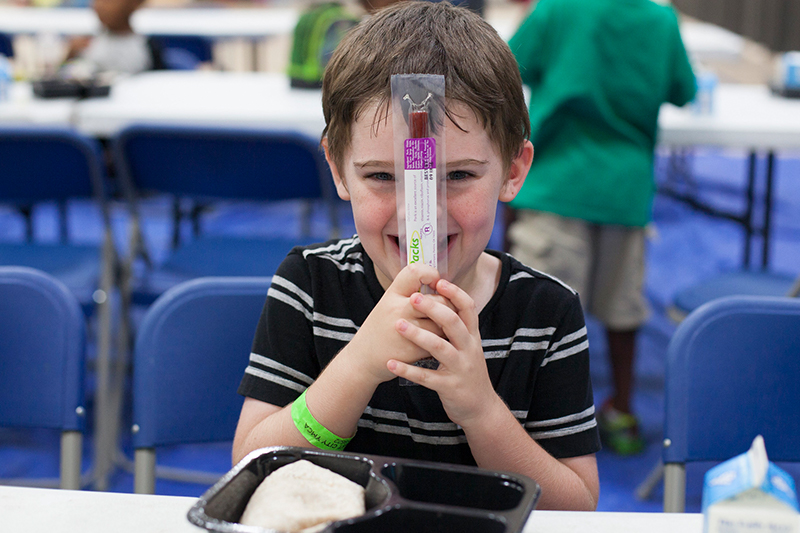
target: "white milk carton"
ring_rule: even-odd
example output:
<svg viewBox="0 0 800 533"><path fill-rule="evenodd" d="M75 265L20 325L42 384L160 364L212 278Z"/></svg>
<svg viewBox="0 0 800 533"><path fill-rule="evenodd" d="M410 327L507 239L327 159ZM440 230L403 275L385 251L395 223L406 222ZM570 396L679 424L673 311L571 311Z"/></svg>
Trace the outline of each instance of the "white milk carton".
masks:
<svg viewBox="0 0 800 533"><path fill-rule="evenodd" d="M794 480L789 474L768 461L763 438L759 435L754 440L750 450L711 469L705 474L702 505L705 533L800 533L800 516Z"/></svg>

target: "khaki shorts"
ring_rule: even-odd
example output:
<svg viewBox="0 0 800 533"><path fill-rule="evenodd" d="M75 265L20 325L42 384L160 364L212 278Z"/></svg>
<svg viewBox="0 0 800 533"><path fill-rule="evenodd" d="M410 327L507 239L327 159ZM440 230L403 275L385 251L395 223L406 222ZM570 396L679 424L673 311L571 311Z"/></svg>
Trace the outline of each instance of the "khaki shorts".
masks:
<svg viewBox="0 0 800 533"><path fill-rule="evenodd" d="M585 310L611 330L624 331L638 328L647 318L649 310L642 293L644 274L644 228L595 224L579 219L562 217L554 214L527 210L518 210L516 219L508 229L511 246L510 253L523 263L560 279L578 292Z"/></svg>

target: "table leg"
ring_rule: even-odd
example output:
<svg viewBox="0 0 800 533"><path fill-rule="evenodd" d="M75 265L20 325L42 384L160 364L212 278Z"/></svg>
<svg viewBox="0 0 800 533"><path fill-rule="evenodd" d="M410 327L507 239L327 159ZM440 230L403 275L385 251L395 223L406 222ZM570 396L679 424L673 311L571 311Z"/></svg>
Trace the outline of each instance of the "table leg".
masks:
<svg viewBox="0 0 800 533"><path fill-rule="evenodd" d="M745 269L749 268L750 261L751 247L754 231L753 220L753 213L756 171L757 155L755 151L751 151L749 155L748 168L748 177L746 193L746 206L742 221L745 230L745 234L743 256L743 266Z"/></svg>
<svg viewBox="0 0 800 533"><path fill-rule="evenodd" d="M766 183L764 206L764 222L762 230L762 253L761 264L762 270L767 270L769 263L769 255L771 224L771 216L773 200L774 172L774 165L775 155L773 151L769 151L767 158Z"/></svg>

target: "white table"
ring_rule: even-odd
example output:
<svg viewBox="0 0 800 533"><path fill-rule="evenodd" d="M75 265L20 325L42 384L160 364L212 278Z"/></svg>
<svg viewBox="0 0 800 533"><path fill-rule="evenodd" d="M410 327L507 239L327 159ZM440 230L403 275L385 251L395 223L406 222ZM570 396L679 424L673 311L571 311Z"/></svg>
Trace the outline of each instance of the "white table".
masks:
<svg viewBox="0 0 800 533"><path fill-rule="evenodd" d="M186 517L188 510L196 502L195 498L63 490L8 487L0 487L0 522L4 531L32 533L100 533L199 533L203 530L189 523ZM702 514L622 513L591 513L544 511L534 511L524 529L524 533L573 533L577 531L589 531L593 533L702 533Z"/></svg>
<svg viewBox="0 0 800 533"><path fill-rule="evenodd" d="M753 150L777 150L800 149L800 99L790 99L774 96L765 85L720 84L715 93L713 115L696 115L689 106L678 108L668 104L663 106L659 118L659 144L669 146L689 146L706 145Z"/></svg>
<svg viewBox="0 0 800 533"><path fill-rule="evenodd" d="M18 82L11 85L9 93L9 99L5 101L0 101L0 124L9 125L54 125L59 126L70 125L72 121L72 114L74 110L74 99L64 98L43 100L34 97L31 84L26 82Z"/></svg>
<svg viewBox="0 0 800 533"><path fill-rule="evenodd" d="M319 138L325 125L321 107L321 92L317 90L292 89L286 76L281 74L248 72L240 73L200 71L155 71L123 79L113 86L110 97L85 100L75 104L74 125L80 130L96 136L109 137L126 125L135 122L174 124L198 124L216 126L261 127L295 129Z"/></svg>
<svg viewBox="0 0 800 533"><path fill-rule="evenodd" d="M147 35L198 35L212 38L231 37L241 37L258 38L291 33L298 19L297 9L286 7L241 8L222 8L142 8L133 13L132 26L135 31ZM52 8L17 6L0 6L0 32L15 34L53 33L63 35L83 35L96 33L100 26L95 12L90 8Z"/></svg>
<svg viewBox="0 0 800 533"><path fill-rule="evenodd" d="M745 230L743 261L746 267L750 262L751 245L755 234L762 234L761 268L768 267L774 182L775 152L800 150L800 99L788 99L772 95L767 87L762 85L744 85L722 84L716 89L713 114L707 115L697 115L689 107L679 108L669 105L663 106L659 118L659 145L671 147L713 146L742 149L751 152L747 180L747 206L743 213L734 213L713 208L685 195L673 191L674 195L706 213L738 222ZM753 220L756 215L755 202L756 160L757 152L767 152L767 167L763 200L763 220L757 223Z"/></svg>
<svg viewBox="0 0 800 533"><path fill-rule="evenodd" d="M680 25L680 33L687 52L694 58L701 61L710 60L736 61L740 58L744 47L745 39L741 36L727 29L708 23L696 21L682 21Z"/></svg>

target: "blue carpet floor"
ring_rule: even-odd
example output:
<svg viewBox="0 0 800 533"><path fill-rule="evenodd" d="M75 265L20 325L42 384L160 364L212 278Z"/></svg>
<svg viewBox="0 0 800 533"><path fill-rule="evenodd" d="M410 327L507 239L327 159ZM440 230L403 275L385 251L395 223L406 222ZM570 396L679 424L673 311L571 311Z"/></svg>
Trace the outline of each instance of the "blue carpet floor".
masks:
<svg viewBox="0 0 800 533"><path fill-rule="evenodd" d="M654 207L654 223L647 249L648 267L645 290L653 313L639 335L634 406L641 419L643 433L649 444L642 454L623 459L603 449L598 455L601 484L600 511L660 511L663 491L659 482L647 499L637 498L635 491L658 463L661 451L663 415L663 378L666 347L675 327L666 315L665 309L676 291L703 278L741 267L743 232L736 224L699 214L676 200L658 194ZM796 274L800 271L800 154L789 154L777 161L771 269ZM720 207L739 209L743 208L747 159L744 153L708 150L695 152L687 161L692 171L693 182L689 185L697 196ZM43 431L0 430L0 477L57 475L57 435ZM265 234L296 231L297 205L286 204L268 208L256 205L220 206L205 217L206 231L235 231L244 234ZM159 452L159 463L178 467L206 469L221 474L230 467L230 442L210 445L173 448ZM167 202L161 198L145 203L145 232L156 262L168 247L171 223L165 214ZM588 316L595 401L599 405L608 393L609 371L602 329ZM89 205L76 205L71 220L77 239L98 243L101 237L97 226L98 213ZM699 511L702 476L710 464L698 464L687 468L687 511ZM51 206L43 206L35 213L38 239L56 239L56 209ZM15 213L0 208L0 240L22 239L25 227ZM209 485L158 480L157 493L199 496ZM127 241L127 214L120 204L113 209L113 220L120 249L124 251ZM112 477L110 490L132 492L132 475L121 467ZM667 171L667 158L658 157L657 181L674 179ZM342 224L345 234L353 231L352 219L343 205ZM498 249L502 240L502 227L498 224L490 246ZM320 215L314 222L315 231L321 236L325 235L324 217ZM85 444L86 466L91 465L91 430ZM123 438L123 449L132 457L127 433ZM800 471L789 467L795 478L800 482ZM759 161L759 171L763 177L764 158Z"/></svg>

